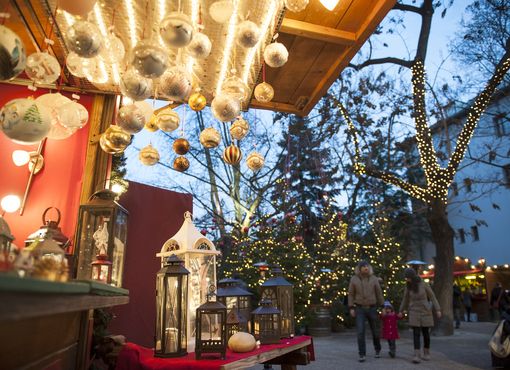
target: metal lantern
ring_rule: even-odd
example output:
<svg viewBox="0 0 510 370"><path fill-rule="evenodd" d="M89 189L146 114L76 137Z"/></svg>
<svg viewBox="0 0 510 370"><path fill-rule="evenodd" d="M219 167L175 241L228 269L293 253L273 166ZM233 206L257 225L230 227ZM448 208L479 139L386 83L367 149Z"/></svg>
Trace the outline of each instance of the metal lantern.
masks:
<svg viewBox="0 0 510 370"><path fill-rule="evenodd" d="M164 265L157 275L156 282L156 305L157 309L156 318L155 351L155 357L175 357L187 355L187 322L188 278L190 273L183 265L183 261L173 254L164 260Z"/></svg>
<svg viewBox="0 0 510 370"><path fill-rule="evenodd" d="M190 272L188 291L187 311L188 313L187 328L188 338L188 351L191 352L195 349L195 334L196 329L195 314L198 307L207 301L208 287L216 281L216 257L220 252L216 250L214 244L199 231L194 225L192 221L192 216L190 212L184 213L184 221L178 232L163 244L161 252L156 255L162 258L162 262L165 257L175 254L185 261L184 265Z"/></svg>
<svg viewBox="0 0 510 370"><path fill-rule="evenodd" d="M284 278L282 270L277 266L272 269L272 271L275 276L265 281L261 286L261 299L268 299L272 301L273 305L281 311L281 333L282 337L291 337L294 333L294 313L293 290L293 285Z"/></svg>
<svg viewBox="0 0 510 370"><path fill-rule="evenodd" d="M92 276L92 263L97 254L106 254L107 260L112 261L111 284L115 286L121 287L123 274L124 260L127 237L128 211L115 201L117 194L110 190L104 189L93 194L88 202L80 206L79 213L75 253L78 257L78 264L77 279L90 279ZM104 253L101 252L101 247L105 249Z"/></svg>
<svg viewBox="0 0 510 370"><path fill-rule="evenodd" d="M262 299L259 307L252 312L252 333L261 344L277 344L280 342L281 334L281 315L280 310L277 309L269 299Z"/></svg>
<svg viewBox="0 0 510 370"><path fill-rule="evenodd" d="M227 308L221 303L217 301L211 301L210 299L212 296L215 288L211 285L210 290L210 294L207 295L207 301L196 309L196 341L195 350L196 358L198 361L203 353L220 353L221 359L225 359L227 346L227 331L226 327L227 319Z"/></svg>
<svg viewBox="0 0 510 370"><path fill-rule="evenodd" d="M55 240L54 240L47 235L41 240L36 240L29 246L24 249L30 250L30 256L32 260L33 268L31 273L32 277L53 281L67 281L68 277L68 266L64 251Z"/></svg>
<svg viewBox="0 0 510 370"><path fill-rule="evenodd" d="M11 265L10 260L12 242L14 239L13 235L11 234L10 227L2 216L0 216L0 271L5 270L9 270Z"/></svg>
<svg viewBox="0 0 510 370"><path fill-rule="evenodd" d="M218 301L225 305L228 310L235 309L239 317L240 325L242 331L248 331L248 321L250 317L251 309L251 297L253 294L239 286L239 281L235 279L221 279L218 283L217 297Z"/></svg>
<svg viewBox="0 0 510 370"><path fill-rule="evenodd" d="M105 254L98 254L95 259L91 264L92 270L92 274L91 279L107 284L111 284L112 274L112 262L108 260L108 256Z"/></svg>
<svg viewBox="0 0 510 370"><path fill-rule="evenodd" d="M246 331L241 329L241 319L238 314L238 311L236 307L233 307L228 313L226 321L227 339L227 343L230 338L230 337L236 333L242 331Z"/></svg>

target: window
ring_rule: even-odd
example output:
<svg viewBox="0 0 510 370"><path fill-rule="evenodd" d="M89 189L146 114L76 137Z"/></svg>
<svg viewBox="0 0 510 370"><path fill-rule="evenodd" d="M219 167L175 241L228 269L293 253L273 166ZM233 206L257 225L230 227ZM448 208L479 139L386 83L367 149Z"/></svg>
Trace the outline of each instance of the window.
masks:
<svg viewBox="0 0 510 370"><path fill-rule="evenodd" d="M458 194L458 186L456 182L452 182L451 187L454 195L457 196L458 196L459 192Z"/></svg>
<svg viewBox="0 0 510 370"><path fill-rule="evenodd" d="M466 192L471 192L472 190L472 180L469 178L465 178L464 181L464 185L466 189Z"/></svg>
<svg viewBox="0 0 510 370"><path fill-rule="evenodd" d="M479 241L479 235L477 226L472 226L471 229L471 234L474 242L475 241Z"/></svg>
<svg viewBox="0 0 510 370"><path fill-rule="evenodd" d="M510 187L510 164L506 164L508 165L503 166L504 176L504 182L507 187Z"/></svg>
<svg viewBox="0 0 510 370"><path fill-rule="evenodd" d="M461 245L462 244L466 243L465 242L465 232L463 228L459 229L458 228L458 233Z"/></svg>

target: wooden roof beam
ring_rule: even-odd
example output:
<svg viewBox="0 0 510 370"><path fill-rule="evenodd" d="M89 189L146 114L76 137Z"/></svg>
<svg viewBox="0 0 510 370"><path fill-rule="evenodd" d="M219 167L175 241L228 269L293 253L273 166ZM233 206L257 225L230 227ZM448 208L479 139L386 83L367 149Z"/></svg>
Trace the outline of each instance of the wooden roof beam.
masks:
<svg viewBox="0 0 510 370"><path fill-rule="evenodd" d="M305 22L287 18L284 18L280 28L280 32L284 33L322 41L329 43L344 45L353 45L356 40L356 35L355 33Z"/></svg>

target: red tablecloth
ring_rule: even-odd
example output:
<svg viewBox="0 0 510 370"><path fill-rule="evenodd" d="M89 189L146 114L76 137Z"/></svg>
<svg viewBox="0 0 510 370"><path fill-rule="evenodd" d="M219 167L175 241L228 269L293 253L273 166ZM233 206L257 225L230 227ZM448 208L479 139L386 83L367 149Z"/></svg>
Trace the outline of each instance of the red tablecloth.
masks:
<svg viewBox="0 0 510 370"><path fill-rule="evenodd" d="M196 369L207 370L217 370L222 365L246 358L255 355L279 348L283 348L301 343L312 338L308 336L301 336L290 339L285 339L281 340L280 344L265 345L261 345L260 348L246 353L235 353L227 350L226 360L220 360L216 354L203 354L201 360L195 360L195 354L190 352L187 356L176 358L155 358L153 355L153 349L146 348L132 343L127 343L121 351L118 358L116 370L162 370L166 369L179 370L192 370ZM311 356L311 360L314 360L313 340L307 349Z"/></svg>

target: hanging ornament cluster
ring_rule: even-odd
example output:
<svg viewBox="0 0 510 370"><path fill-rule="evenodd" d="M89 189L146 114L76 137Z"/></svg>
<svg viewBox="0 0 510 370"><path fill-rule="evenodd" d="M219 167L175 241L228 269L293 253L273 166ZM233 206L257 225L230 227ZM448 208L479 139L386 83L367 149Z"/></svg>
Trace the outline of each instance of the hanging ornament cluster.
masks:
<svg viewBox="0 0 510 370"><path fill-rule="evenodd" d="M249 125L247 121L241 117L240 117L231 125L230 129L230 133L232 138L237 140L241 140L248 134L249 130Z"/></svg>
<svg viewBox="0 0 510 370"><path fill-rule="evenodd" d="M200 143L206 148L211 149L217 147L220 143L221 139L221 135L219 131L212 127L208 127L203 130L200 134Z"/></svg>
<svg viewBox="0 0 510 370"><path fill-rule="evenodd" d="M127 133L118 126L112 125L101 135L99 142L102 150L109 154L118 154L123 152L131 142L131 135Z"/></svg>
<svg viewBox="0 0 510 370"><path fill-rule="evenodd" d="M236 165L241 161L242 157L242 153L240 149L240 148L234 145L229 145L231 146L226 147L223 153L223 159L227 164L232 165Z"/></svg>
<svg viewBox="0 0 510 370"><path fill-rule="evenodd" d="M259 170L263 167L265 162L264 158L260 153L256 152L251 152L248 156L246 160L247 167L254 172Z"/></svg>
<svg viewBox="0 0 510 370"><path fill-rule="evenodd" d="M141 163L147 166L152 166L156 164L159 161L160 157L159 153L156 148L155 148L150 144L139 151L139 159Z"/></svg>
<svg viewBox="0 0 510 370"><path fill-rule="evenodd" d="M16 77L25 69L26 61L26 54L24 45L19 36L7 27L0 25L0 81L7 81Z"/></svg>

